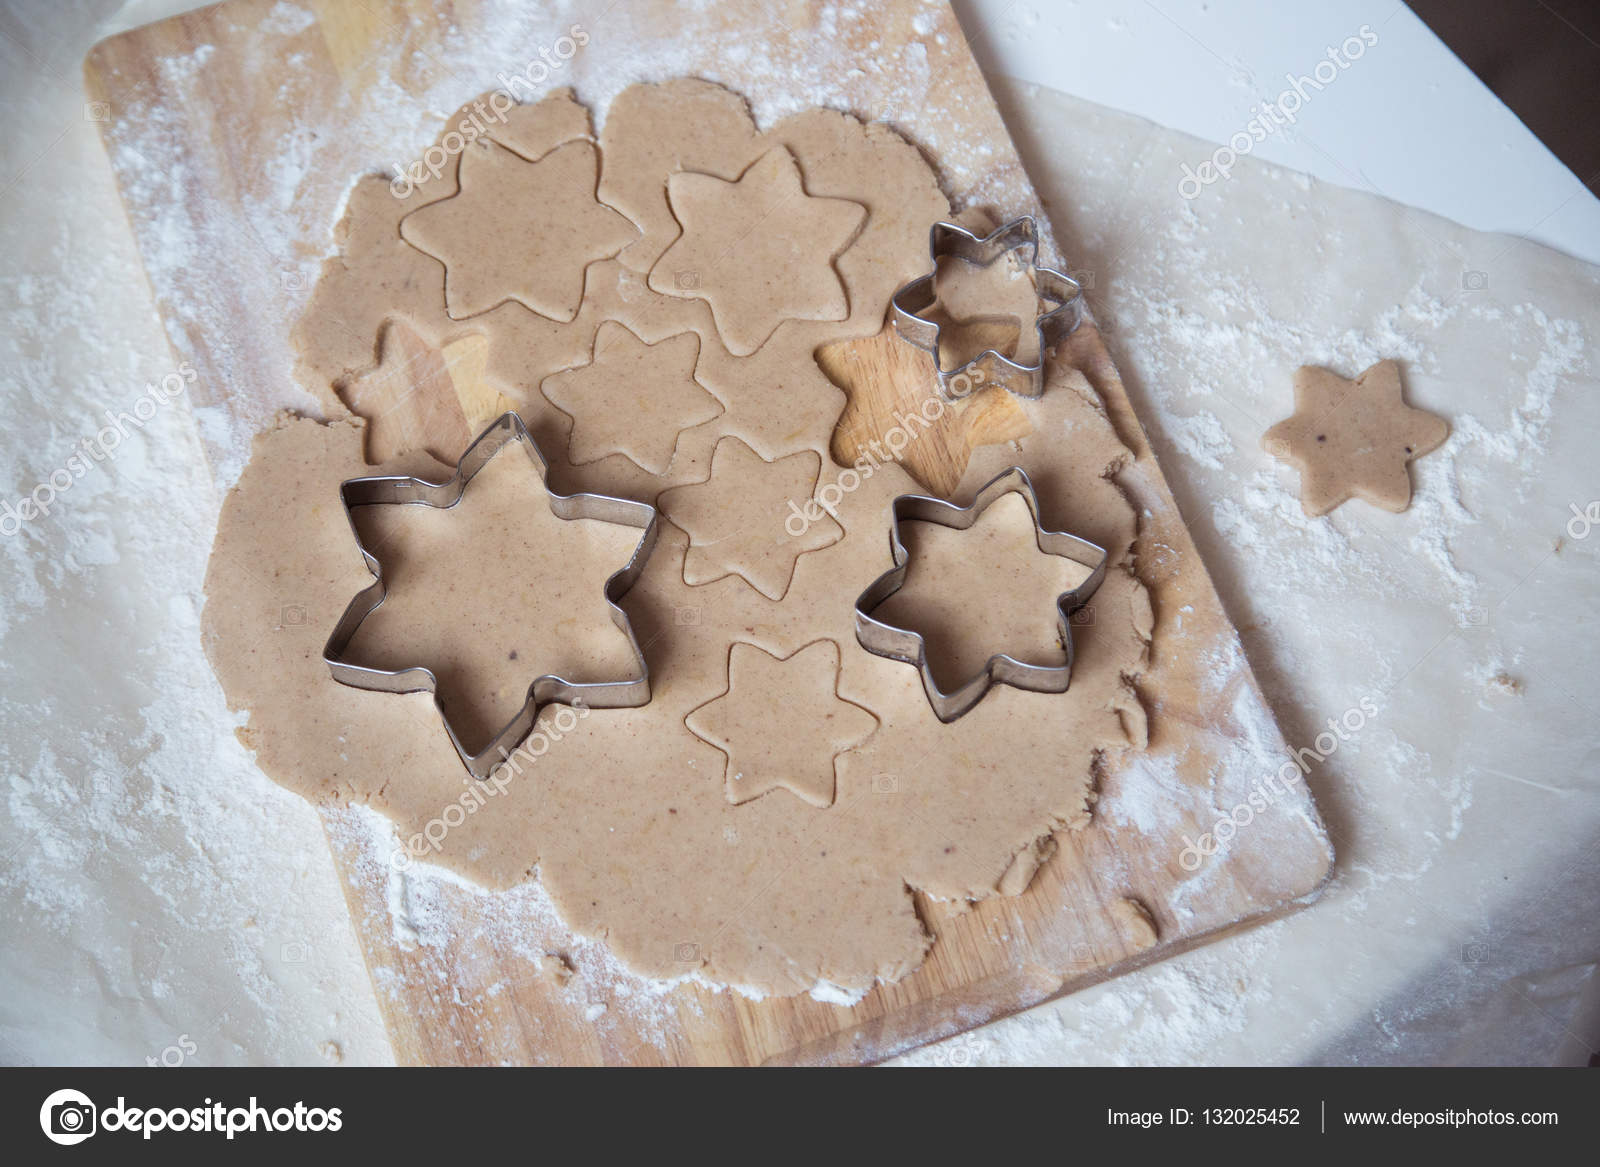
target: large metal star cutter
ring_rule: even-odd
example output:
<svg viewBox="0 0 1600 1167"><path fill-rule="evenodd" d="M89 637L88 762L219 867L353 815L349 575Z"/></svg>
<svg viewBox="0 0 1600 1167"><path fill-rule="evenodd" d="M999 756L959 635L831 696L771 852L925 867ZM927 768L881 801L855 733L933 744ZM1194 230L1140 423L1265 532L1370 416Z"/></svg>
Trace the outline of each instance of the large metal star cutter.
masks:
<svg viewBox="0 0 1600 1167"><path fill-rule="evenodd" d="M453 746L470 774L482 780L531 733L539 708L549 703L584 704L592 708L638 707L648 703L651 691L648 664L627 616L618 602L641 575L658 533L657 508L641 502L599 494L559 494L548 488L548 464L517 413L507 412L490 425L464 452L453 476L442 484L407 476L379 476L350 479L341 484L340 493L353 536L374 579L348 605L325 645L323 659L335 680L353 687L394 694L424 691L433 694ZM472 753L462 743L438 699L436 675L424 666L389 671L350 663L342 658L359 626L387 597L381 563L363 543L352 512L358 507L379 504L411 504L447 509L459 503L469 483L505 446L520 443L536 467L553 515L567 520L588 518L641 529L643 534L628 563L608 578L603 590L614 622L626 635L639 669L638 677L616 682L573 682L551 674L538 676L530 685L524 705L481 752Z"/></svg>
<svg viewBox="0 0 1600 1167"><path fill-rule="evenodd" d="M976 705L996 682L1034 692L1061 693L1069 688L1073 658L1070 618L1086 603L1103 580L1108 553L1098 545L1067 533L1048 530L1040 524L1038 499L1030 478L1021 467L1011 467L979 489L970 505L963 507L933 496L899 495L891 505L890 545L894 566L871 584L855 602L855 625L858 642L870 653L916 666L935 716L942 722L952 722ZM903 586L910 560L899 531L904 521L930 522L959 530L968 530L994 501L1011 492L1022 496L1034 519L1037 547L1045 553L1064 557L1091 569L1084 581L1057 597L1058 631L1066 662L1058 667L1026 663L1002 653L991 656L980 673L948 692L941 690L928 665L925 639L917 632L880 622L871 613Z"/></svg>
<svg viewBox="0 0 1600 1167"><path fill-rule="evenodd" d="M951 401L970 395L976 388L997 382L1018 396L1037 398L1043 394L1045 351L1078 327L1084 311L1080 284L1060 271L1038 266L1039 235L1035 219L1023 215L981 238L954 223L938 222L930 229L930 250L935 270L901 287L891 299L891 318L898 335L912 345L930 353L935 361L941 397ZM1034 359L1024 364L991 348L955 368L943 368L939 357L940 324L921 315L937 303L936 281L939 260L950 256L984 268L1013 256L1027 263L1038 298L1051 306L1034 317L1033 325L1038 347Z"/></svg>

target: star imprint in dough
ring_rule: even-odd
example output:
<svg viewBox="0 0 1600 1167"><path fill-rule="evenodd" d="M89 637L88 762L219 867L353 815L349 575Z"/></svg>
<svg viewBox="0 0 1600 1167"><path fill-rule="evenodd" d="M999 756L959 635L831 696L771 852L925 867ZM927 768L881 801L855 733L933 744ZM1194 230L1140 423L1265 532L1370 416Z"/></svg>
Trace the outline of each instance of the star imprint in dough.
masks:
<svg viewBox="0 0 1600 1167"><path fill-rule="evenodd" d="M705 173L677 172L668 179L668 198L682 233L654 265L647 280L652 290L669 296L706 299L723 342L734 355L746 356L756 351L784 320L843 321L849 317L849 301L833 261L853 242L866 217L866 208L849 200L806 195L795 159L784 147L774 147L731 183Z"/></svg>
<svg viewBox="0 0 1600 1167"><path fill-rule="evenodd" d="M694 378L701 340L694 331L679 333L650 346L619 322L604 321L596 333L591 364L551 375L540 386L545 397L573 419L568 456L575 465L593 462L612 454L622 454L650 474L666 474L682 432L721 415L725 406Z"/></svg>
<svg viewBox="0 0 1600 1167"><path fill-rule="evenodd" d="M876 729L879 721L869 711L838 696L839 648L834 641L822 639L782 659L748 643L735 643L729 652L728 691L688 714L686 724L694 734L726 753L726 796L731 803L745 803L781 786L819 809L832 805L835 795L835 766L838 756L865 741Z"/></svg>
<svg viewBox="0 0 1600 1167"><path fill-rule="evenodd" d="M425 206L400 220L400 234L409 243L445 264L445 308L452 319L470 318L513 298L540 315L565 323L575 318L583 295L585 270L591 263L615 255L639 235L629 219L597 201L598 154L592 141L570 141L533 162L486 140L469 147L461 157L457 195Z"/></svg>
<svg viewBox="0 0 1600 1167"><path fill-rule="evenodd" d="M1301 505L1308 516L1322 516L1354 496L1391 512L1405 511L1412 493L1407 463L1441 446L1451 429L1442 417L1404 404L1399 368L1395 360L1383 360L1367 369L1351 382L1323 368L1301 367L1294 375L1295 414L1267 430L1262 445L1274 457L1292 462L1301 470Z"/></svg>
<svg viewBox="0 0 1600 1167"><path fill-rule="evenodd" d="M799 556L829 546L843 537L843 528L825 512L801 524L798 535L791 532L795 511L803 511L813 497L822 462L815 451L801 451L769 463L742 440L726 435L713 450L710 476L704 481L663 491L657 503L669 519L687 533L691 541L684 560L684 581L691 586L708 584L734 573L771 600L781 600L789 588Z"/></svg>

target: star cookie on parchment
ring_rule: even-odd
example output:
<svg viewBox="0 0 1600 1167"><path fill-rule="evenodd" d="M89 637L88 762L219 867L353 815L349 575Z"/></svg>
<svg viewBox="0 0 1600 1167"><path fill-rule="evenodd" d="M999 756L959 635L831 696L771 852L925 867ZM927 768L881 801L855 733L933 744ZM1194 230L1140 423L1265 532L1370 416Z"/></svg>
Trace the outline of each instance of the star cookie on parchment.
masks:
<svg viewBox="0 0 1600 1167"><path fill-rule="evenodd" d="M723 413L725 406L694 377L701 342L695 331L680 333L649 345L619 322L605 321L597 330L590 364L549 376L540 387L545 397L574 420L568 455L576 466L619 453L649 473L661 476L669 469L681 433Z"/></svg>
<svg viewBox="0 0 1600 1167"><path fill-rule="evenodd" d="M835 761L839 755L865 741L877 729L877 718L863 708L838 697L839 649L835 642L822 639L782 659L747 643L735 643L730 650L728 691L687 715L687 728L726 754L726 796L731 803L744 803L781 786L813 806L825 808L833 804L835 793Z"/></svg>
<svg viewBox="0 0 1600 1167"><path fill-rule="evenodd" d="M1398 514L1409 506L1412 491L1407 463L1439 447L1448 437L1450 426L1442 417L1404 404L1398 364L1384 359L1350 382L1327 370L1309 366L1298 369L1294 376L1295 414L1267 430L1262 445L1274 457L1294 463L1301 472L1301 503L1307 516L1322 516L1353 497Z"/></svg>
<svg viewBox="0 0 1600 1167"><path fill-rule="evenodd" d="M403 239L445 264L445 307L451 319L473 317L513 298L540 315L565 323L575 318L584 290L585 271L591 263L615 255L639 235L629 219L597 201L598 154L592 141L570 141L533 162L489 141L475 144L460 157L458 195L419 208L399 223Z"/></svg>
<svg viewBox="0 0 1600 1167"><path fill-rule="evenodd" d="M737 575L769 599L781 600L788 590L799 556L838 542L845 532L825 511L801 523L798 533L792 532L796 515L811 503L822 465L818 453L806 450L769 462L741 440L725 435L713 450L709 479L662 492L657 503L668 519L687 533L691 542L684 559L683 578L690 587L712 583L729 575Z"/></svg>
<svg viewBox="0 0 1600 1167"><path fill-rule="evenodd" d="M778 146L762 156L732 183L704 173L678 172L667 180L669 204L683 232L652 268L647 282L652 290L666 295L707 300L722 341L735 356L746 356L756 351L784 320L841 321L849 317L848 296L832 262L854 240L866 216L866 208L849 200L810 196L804 191L799 167L787 149Z"/></svg>

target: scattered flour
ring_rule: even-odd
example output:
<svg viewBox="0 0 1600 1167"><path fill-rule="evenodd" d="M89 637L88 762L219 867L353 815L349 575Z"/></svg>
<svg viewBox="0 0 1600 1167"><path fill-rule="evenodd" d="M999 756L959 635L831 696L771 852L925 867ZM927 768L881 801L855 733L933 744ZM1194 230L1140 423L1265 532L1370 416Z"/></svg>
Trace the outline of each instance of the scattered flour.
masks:
<svg viewBox="0 0 1600 1167"><path fill-rule="evenodd" d="M1200 464L1215 470L1223 470L1223 458L1235 451L1233 441L1217 415L1206 411L1183 417L1171 416L1167 434L1181 452Z"/></svg>
<svg viewBox="0 0 1600 1167"><path fill-rule="evenodd" d="M455 1004L469 1009L497 997L522 982L549 981L552 971L563 989L587 1000L585 1020L605 1027L621 1017L629 1030L656 1047L663 1045L681 1011L697 1009L690 998L672 992L678 981L640 978L616 961L603 941L585 939L568 930L536 877L506 892L492 893L439 867L417 863L400 872L387 861L397 846L393 825L379 813L358 805L325 815L328 830L343 855L356 857L346 874L360 886L385 888L382 906L368 903L360 927L390 933L400 952L426 951L437 979L433 992L451 991ZM407 1011L417 1007L409 994L417 989L398 969L380 963L371 965L373 983L392 1009ZM492 960L473 955L491 953Z"/></svg>

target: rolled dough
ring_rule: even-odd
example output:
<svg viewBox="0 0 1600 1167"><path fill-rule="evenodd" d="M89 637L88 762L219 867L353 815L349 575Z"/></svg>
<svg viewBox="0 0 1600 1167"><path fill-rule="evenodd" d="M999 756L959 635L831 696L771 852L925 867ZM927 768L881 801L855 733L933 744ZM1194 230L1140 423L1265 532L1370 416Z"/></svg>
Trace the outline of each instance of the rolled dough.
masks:
<svg viewBox="0 0 1600 1167"><path fill-rule="evenodd" d="M1106 546L1112 565L1079 636L1072 690L1057 696L998 687L957 723L938 723L913 668L866 653L853 640L851 600L888 565L888 504L896 494L927 489L915 455L843 465L830 454L847 400L812 355L822 346L878 337L891 291L927 269L927 227L950 211L921 155L888 129L815 110L758 133L737 95L690 81L632 88L614 101L599 144L599 199L639 228L619 258L592 263L572 321L551 321L512 299L463 322L448 317L442 266L401 240L396 224L417 202L454 192L453 175L403 201L359 183L298 339L301 373L319 392L333 421L286 417L256 440L251 460L225 504L206 584L205 645L232 706L249 714L239 732L269 776L314 800L368 804L396 821L398 847L500 889L537 876L573 930L604 938L628 967L653 978L694 977L763 994L799 994L825 984L853 993L916 968L930 941L912 898L977 899L1023 891L1058 830L1082 829L1092 813L1098 761L1143 743L1144 718L1133 686L1148 657L1151 606L1129 560L1137 516L1115 481L1129 455L1064 343L1040 400L1014 402L1024 424L964 431L1002 443L972 447L952 493L959 499L1009 464L1026 467L1039 490L1042 522ZM376 694L336 684L319 659L327 628L368 577L337 501L341 479L372 472L449 473L420 443L376 469L363 459L366 423L343 404L349 386L378 364L380 334L397 321L435 350L474 336L486 343L485 381L527 420L551 463L551 484L666 502L664 529L644 574L624 602L653 670L653 700L636 710L544 711L540 750L503 789L486 796L461 769L428 697ZM417 566L397 579L390 617L364 630L364 650L451 665L466 703L492 715L553 651L607 660L594 571L614 557L602 534L549 526L539 485L506 475L456 511L392 517L392 553ZM747 357L730 352L705 299L655 292L648 277L680 232L667 201L667 178L686 171L732 182L780 146L795 163L806 197L864 207L865 221L832 265L849 308L842 321L820 288ZM669 390L634 410L638 428L677 434L670 465L606 430L618 453L576 464L568 445L572 421L540 387L549 377L601 362L616 325L647 346L693 331L700 345L693 378L727 408L708 421L701 402ZM1037 633L1029 615L1045 585L1021 569L993 572L958 641ZM519 117L518 155L539 157L586 125L568 94L555 94ZM772 484L831 502L826 519L797 537ZM750 758L761 790L729 796L732 759ZM435 822L450 824L438 842L414 846ZM290 603L307 614L292 627L275 617ZM777 468L807 464L791 484Z"/></svg>

